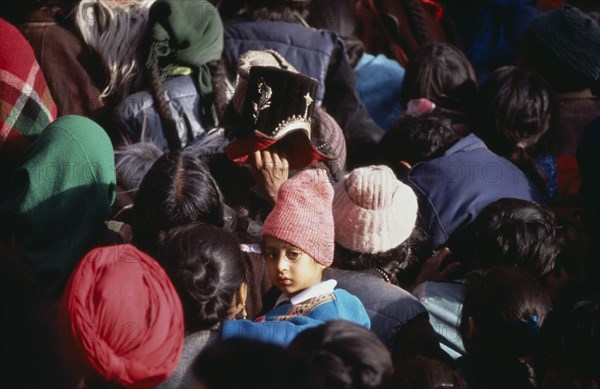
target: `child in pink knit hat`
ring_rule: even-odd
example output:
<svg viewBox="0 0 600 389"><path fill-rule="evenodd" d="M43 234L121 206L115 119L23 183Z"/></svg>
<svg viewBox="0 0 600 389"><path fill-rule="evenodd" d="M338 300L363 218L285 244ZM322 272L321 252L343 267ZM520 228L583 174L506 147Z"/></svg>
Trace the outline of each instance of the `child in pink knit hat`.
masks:
<svg viewBox="0 0 600 389"><path fill-rule="evenodd" d="M357 297L342 289L335 289L336 280L322 281L323 270L332 264L334 249L334 225L332 209L333 190L326 172L320 169L309 169L301 172L287 181L279 188L276 205L265 221L262 232L263 242L263 250L272 284L282 292L273 310L252 322L248 320L225 321L222 330L223 339L242 337L286 345L303 329L313 327L333 319L345 319L370 328L370 320L363 305Z"/></svg>

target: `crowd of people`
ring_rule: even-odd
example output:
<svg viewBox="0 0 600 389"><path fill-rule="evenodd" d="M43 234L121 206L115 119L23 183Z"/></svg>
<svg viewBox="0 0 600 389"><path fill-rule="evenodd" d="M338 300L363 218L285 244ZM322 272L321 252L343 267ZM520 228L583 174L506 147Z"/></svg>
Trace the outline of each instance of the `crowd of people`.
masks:
<svg viewBox="0 0 600 389"><path fill-rule="evenodd" d="M3 387L142 388L539 388L597 388L600 383L600 257L592 247L600 229L600 6L586 0L486 0L11 0L2 2L0 18L0 253L3 369L0 381Z"/></svg>

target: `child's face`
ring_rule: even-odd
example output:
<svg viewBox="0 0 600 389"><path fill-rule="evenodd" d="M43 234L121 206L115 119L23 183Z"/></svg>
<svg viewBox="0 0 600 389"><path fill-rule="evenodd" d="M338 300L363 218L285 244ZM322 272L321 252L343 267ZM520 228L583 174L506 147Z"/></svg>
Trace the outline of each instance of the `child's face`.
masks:
<svg viewBox="0 0 600 389"><path fill-rule="evenodd" d="M265 236L263 242L263 249L266 260L270 278L273 284L287 296L292 297L306 289L321 282L322 274L325 266L318 263L311 257L296 247L280 240L269 236Z"/></svg>

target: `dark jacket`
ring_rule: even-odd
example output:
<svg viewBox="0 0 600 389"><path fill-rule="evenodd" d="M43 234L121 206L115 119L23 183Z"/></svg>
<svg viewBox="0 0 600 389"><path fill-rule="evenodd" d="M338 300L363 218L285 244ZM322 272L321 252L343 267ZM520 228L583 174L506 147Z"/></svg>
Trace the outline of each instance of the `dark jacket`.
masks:
<svg viewBox="0 0 600 389"><path fill-rule="evenodd" d="M355 75L346 55L344 43L337 34L329 31L312 29L299 24L286 22L254 21L242 17L225 23L225 38L224 55L230 74L234 74L240 56L250 50L275 49L300 72L318 80L320 84L317 94L317 104L321 103L342 128L346 137L348 148L348 165L352 166L359 162L367 161L371 157L377 143L383 135L383 130L376 125L358 96Z"/></svg>
<svg viewBox="0 0 600 389"><path fill-rule="evenodd" d="M425 308L413 295L401 288L385 282L380 277L362 272L337 269L330 269L326 271L324 279L334 279L338 282L337 287L345 290L359 298L363 304L371 321L371 330L376 333L382 342L391 350L395 336L398 330L420 314L427 313Z"/></svg>
<svg viewBox="0 0 600 389"><path fill-rule="evenodd" d="M143 128L146 140L151 140L164 152L168 152L168 145L164 135L160 117L155 105L155 100L150 91L142 91L129 96L124 99L118 104L113 113L112 119L119 128L123 136L132 142L140 141ZM163 82L163 87L165 91L165 96L174 119L176 120L180 139L183 147L191 143L195 139L207 133L201 123L201 115L202 109L199 94L191 76L179 76L170 78Z"/></svg>
<svg viewBox="0 0 600 389"><path fill-rule="evenodd" d="M519 168L507 160L491 152L477 136L471 134L459 141L446 151L443 156L429 161L420 162L412 167L407 176L406 183L414 189L419 201L419 208L422 226L430 238L430 249L434 249L448 240L452 234L461 230L472 222L482 209L490 203L503 198L514 198L539 202L543 202L543 198L538 190Z"/></svg>

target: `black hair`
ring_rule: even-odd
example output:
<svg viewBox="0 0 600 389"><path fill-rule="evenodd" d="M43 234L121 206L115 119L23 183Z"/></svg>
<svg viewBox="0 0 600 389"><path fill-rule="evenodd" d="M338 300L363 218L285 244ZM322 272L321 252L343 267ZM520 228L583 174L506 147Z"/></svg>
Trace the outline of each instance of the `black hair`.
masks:
<svg viewBox="0 0 600 389"><path fill-rule="evenodd" d="M420 355L410 359L403 359L397 362L394 367L395 368L394 387L406 389L435 388L444 388L467 389L467 384L459 374L448 367L443 362Z"/></svg>
<svg viewBox="0 0 600 389"><path fill-rule="evenodd" d="M459 331L468 354L476 357L483 356L501 361L516 361L520 358L530 357L534 352L538 342L540 328L551 308L551 302L544 288L530 275L521 269L502 266L498 266L485 270L480 270L468 274L459 327ZM472 328L469 336L469 321L471 317L476 328Z"/></svg>
<svg viewBox="0 0 600 389"><path fill-rule="evenodd" d="M223 0L219 6L223 13L224 19L236 14L242 14L247 16L254 20L258 20L297 22L302 18L308 17L308 10L310 7L311 0Z"/></svg>
<svg viewBox="0 0 600 389"><path fill-rule="evenodd" d="M323 388L317 370L300 355L292 350L274 344L239 338L209 344L196 359L193 367L196 377L202 384L202 388L278 388L282 387L303 389L308 388Z"/></svg>
<svg viewBox="0 0 600 389"><path fill-rule="evenodd" d="M503 198L487 205L479 214L468 229L464 245L460 250L465 250L464 259L471 263L474 269L484 269L493 266L516 266L526 271L534 277L540 280L552 271L561 248L554 215L552 211L545 207L534 202L519 199Z"/></svg>
<svg viewBox="0 0 600 389"><path fill-rule="evenodd" d="M558 131L558 108L556 100L550 87L542 77L513 66L508 66L497 69L480 88L475 111L478 135L493 152L507 158L523 171L543 192L546 187L546 177L534 161L535 156L549 153L548 142Z"/></svg>
<svg viewBox="0 0 600 389"><path fill-rule="evenodd" d="M336 243L334 254L333 267L342 269L353 270L360 270L376 268L385 273L390 279L391 283L401 286L406 286L407 270L419 261L414 249L424 242L425 234L416 226L410 236L403 242L397 246L384 252L376 253L361 253L350 250Z"/></svg>
<svg viewBox="0 0 600 389"><path fill-rule="evenodd" d="M343 320L331 320L317 327L308 329L302 332L295 338L290 346L291 350L298 351L308 361L322 372L324 384L328 387L334 388L379 388L388 386L393 374L392 360L389 351L374 333L359 325Z"/></svg>
<svg viewBox="0 0 600 389"><path fill-rule="evenodd" d="M399 162L404 161L411 165L436 158L442 156L446 150L456 143L460 138L454 131L449 120L434 113L428 113L418 116L404 114L395 121L381 139L378 145L380 162L388 166L395 172L397 177L401 178L408 168Z"/></svg>
<svg viewBox="0 0 600 389"><path fill-rule="evenodd" d="M209 329L228 317L234 299L242 284L248 281L246 265L239 241L234 234L217 227L198 223L193 223L172 228L160 237L158 259L164 267L179 295L184 309L186 332L192 332Z"/></svg>
<svg viewBox="0 0 600 389"><path fill-rule="evenodd" d="M156 246L160 233L176 226L198 221L220 227L224 226L222 199L221 193L204 160L184 150L167 153L160 157L149 170L142 181L134 201L132 226L133 242L139 248L153 254L156 250Z"/></svg>
<svg viewBox="0 0 600 389"><path fill-rule="evenodd" d="M468 115L472 114L477 88L475 73L471 64L462 51L451 44L435 42L437 43L428 43L418 49L410 59L406 70L401 91L401 101L405 108L410 100L420 98L427 98L440 107Z"/></svg>
<svg viewBox="0 0 600 389"><path fill-rule="evenodd" d="M596 297L575 302L564 308L552 312L548 317L542 328L542 346L540 350L540 359L536 361L541 371L541 377L545 372L544 386L549 388L572 387L577 380L585 385L581 387L593 387L586 385L593 381L600 382L600 335L600 300Z"/></svg>

